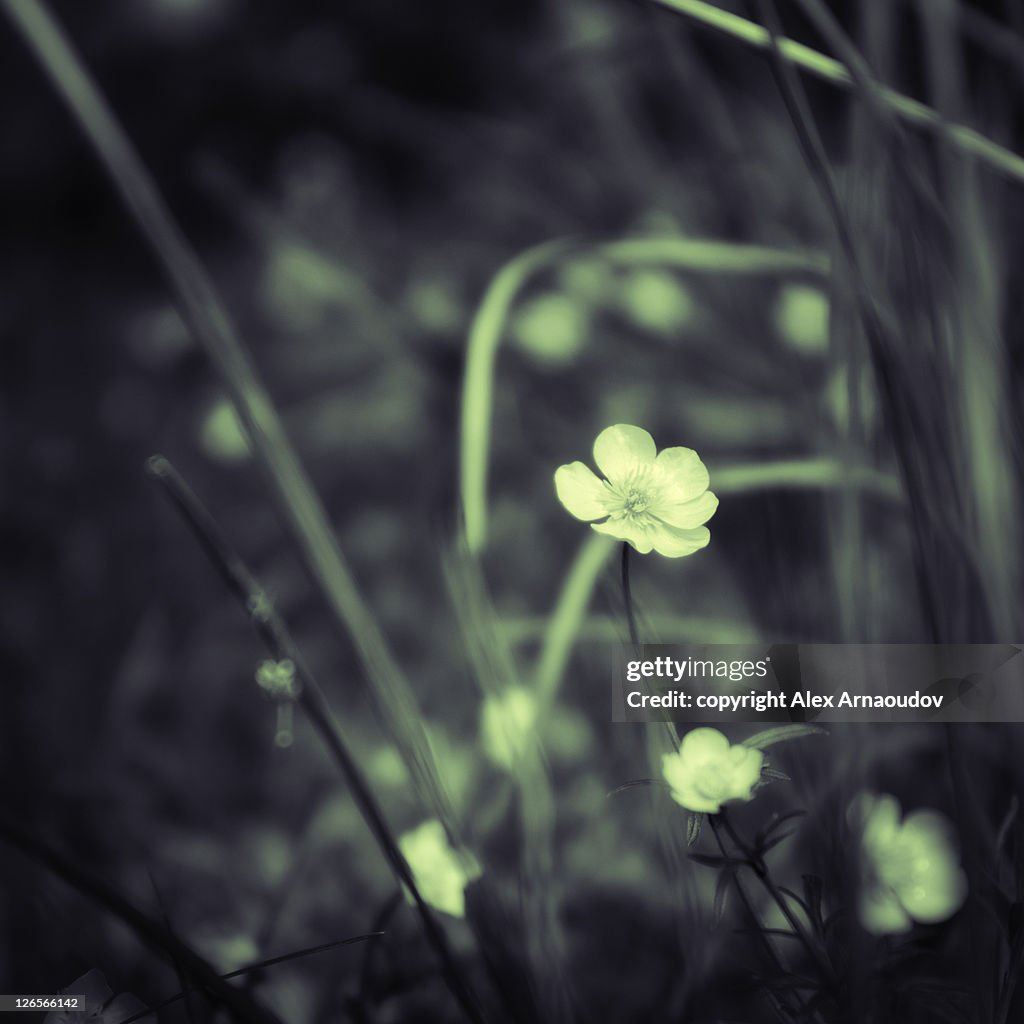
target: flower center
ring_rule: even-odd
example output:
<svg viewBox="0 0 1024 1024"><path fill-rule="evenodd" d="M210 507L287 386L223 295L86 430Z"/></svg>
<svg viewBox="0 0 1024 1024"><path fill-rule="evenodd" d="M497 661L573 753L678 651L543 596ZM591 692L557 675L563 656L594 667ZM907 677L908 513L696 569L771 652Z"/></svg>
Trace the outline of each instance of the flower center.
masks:
<svg viewBox="0 0 1024 1024"><path fill-rule="evenodd" d="M626 517L633 518L647 511L650 503L648 496L645 492L637 488L631 488L625 496L623 508L623 513Z"/></svg>
<svg viewBox="0 0 1024 1024"><path fill-rule="evenodd" d="M625 478L608 484L614 495L610 511L613 519L628 521L639 527L652 526L656 519L651 509L657 502L657 487L646 467L632 472Z"/></svg>

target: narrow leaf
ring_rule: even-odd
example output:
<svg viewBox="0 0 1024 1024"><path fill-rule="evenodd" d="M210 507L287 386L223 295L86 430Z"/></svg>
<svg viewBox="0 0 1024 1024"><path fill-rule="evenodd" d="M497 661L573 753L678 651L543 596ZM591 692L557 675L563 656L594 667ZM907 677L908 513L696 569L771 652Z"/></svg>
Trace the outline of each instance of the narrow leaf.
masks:
<svg viewBox="0 0 1024 1024"><path fill-rule="evenodd" d="M796 830L792 829L784 832L765 842L759 847L758 852L762 856L794 834Z"/></svg>
<svg viewBox="0 0 1024 1024"><path fill-rule="evenodd" d="M720 925L724 917L730 888L735 878L733 871L723 871L719 876L716 883L713 906L713 921L716 928Z"/></svg>
<svg viewBox="0 0 1024 1024"><path fill-rule="evenodd" d="M794 723L771 728L755 734L742 741L742 745L756 749L763 749L776 744L814 735L828 735L827 730L820 726L807 723Z"/></svg>
<svg viewBox="0 0 1024 1024"><path fill-rule="evenodd" d="M631 788L648 785L655 785L668 786L668 783L663 780L650 778L643 778L641 779L631 780L624 783L605 794L607 799L619 793Z"/></svg>
<svg viewBox="0 0 1024 1024"><path fill-rule="evenodd" d="M760 831L755 839L755 845L759 845L768 839L772 833L786 823L800 817L806 815L807 811L803 809L796 809L781 815L775 814L769 821Z"/></svg>
<svg viewBox="0 0 1024 1024"><path fill-rule="evenodd" d="M704 813L692 813L688 816L687 827L687 846L691 847L697 842L702 830L705 818Z"/></svg>
<svg viewBox="0 0 1024 1024"><path fill-rule="evenodd" d="M823 891L823 880L816 875L806 874L802 876L804 885L805 909L811 921L819 930L823 929L823 915L822 911Z"/></svg>
<svg viewBox="0 0 1024 1024"><path fill-rule="evenodd" d="M744 866L747 862L717 855L695 853L691 853L687 855L690 860L705 866L716 868L724 868L735 869Z"/></svg>

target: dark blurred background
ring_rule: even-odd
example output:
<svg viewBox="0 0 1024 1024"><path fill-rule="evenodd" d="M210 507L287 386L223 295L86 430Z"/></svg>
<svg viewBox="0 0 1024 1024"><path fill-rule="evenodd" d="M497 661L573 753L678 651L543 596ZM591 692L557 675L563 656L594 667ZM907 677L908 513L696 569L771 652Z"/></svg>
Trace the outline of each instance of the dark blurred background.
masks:
<svg viewBox="0 0 1024 1024"><path fill-rule="evenodd" d="M53 3L223 294L318 488L367 600L411 677L458 794L472 789L477 711L440 567L457 519L457 423L466 334L475 307L500 266L527 247L557 236L596 242L637 235L709 238L831 253L833 237L764 57L644 2L246 2L242 0L102 0ZM3 663L0 792L3 811L154 912L162 901L176 928L222 968L364 930L390 892L387 874L313 739L300 723L293 748L273 747L273 711L251 682L262 655L244 617L141 467L158 450L174 460L255 568L321 673L398 828L416 823L400 760L372 721L351 649L314 595L212 369L182 324L158 268L83 140L9 25L0 18L2 244L0 254ZM610 422L642 423L662 445L690 444L714 467L839 452L850 417L848 382L829 350L830 298L816 281L723 277L649 265L613 266L585 254L537 274L512 310L496 390L488 580L518 652L529 655L584 531L555 502L550 475L560 462L587 458L594 434ZM866 496L859 613L846 616L829 495L788 490L723 500L710 549L684 564L638 560L639 599L648 621L699 620L718 638L918 640L922 635L907 528L887 497ZM20 855L0 851L0 992L51 992L98 966L113 985L152 1000L175 989L174 977L125 932ZM606 720L603 676L572 677L559 723L567 857L580 878L627 887L606 921L631 919L649 901L648 928L673 933L655 889L645 888L642 846L596 828L606 790L630 769L587 760L617 743ZM1011 146L1019 142L1021 73L969 37L961 49L971 122ZM875 18L887 20L889 84L929 100L915 4L831 3L855 37ZM349 987L360 955L343 951L278 976L276 1001L290 1020L319 1020ZM808 94L841 183L851 161L850 98L813 80ZM990 194L1001 219L999 276L1005 286L1020 243L1020 191L996 178ZM1020 376L1019 288L1006 287L1007 374ZM610 579L594 600L595 625L621 636L619 598ZM862 409L870 461L894 475L869 394ZM1018 3L965 4L1011 30L1024 19ZM821 48L805 19L779 4L789 34ZM624 1007L614 1019L648 1019Z"/></svg>

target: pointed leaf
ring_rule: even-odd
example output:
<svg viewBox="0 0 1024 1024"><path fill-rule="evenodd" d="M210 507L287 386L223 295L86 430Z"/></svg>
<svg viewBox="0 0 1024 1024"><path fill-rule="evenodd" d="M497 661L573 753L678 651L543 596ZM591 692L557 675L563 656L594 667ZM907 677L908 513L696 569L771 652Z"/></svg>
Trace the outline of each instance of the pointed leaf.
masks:
<svg viewBox="0 0 1024 1024"><path fill-rule="evenodd" d="M827 730L820 726L807 723L794 723L766 729L742 741L743 746L762 750L775 744L814 735L828 735Z"/></svg>
<svg viewBox="0 0 1024 1024"><path fill-rule="evenodd" d="M717 855L691 853L687 855L690 860L705 866L716 868L727 868L734 869L745 865L744 861Z"/></svg>
<svg viewBox="0 0 1024 1024"><path fill-rule="evenodd" d="M760 830L755 839L755 846L758 846L769 838L774 831L778 829L784 824L794 819L806 815L807 811L803 809L797 809L781 815L774 814L767 824Z"/></svg>
<svg viewBox="0 0 1024 1024"><path fill-rule="evenodd" d="M663 780L650 778L643 778L625 782L607 793L605 798L609 798L619 793L631 788L648 785L657 785L668 786L668 783Z"/></svg>
<svg viewBox="0 0 1024 1024"><path fill-rule="evenodd" d="M693 812L688 816L687 827L687 846L690 847L696 843L701 833L706 815L702 813Z"/></svg>
<svg viewBox="0 0 1024 1024"><path fill-rule="evenodd" d="M812 924L819 930L823 929L823 915L822 911L823 885L821 878L812 874L804 874L802 877L804 885L805 909Z"/></svg>
<svg viewBox="0 0 1024 1024"><path fill-rule="evenodd" d="M732 871L723 871L719 876L716 882L713 906L713 924L718 927L724 917L730 887L736 877Z"/></svg>
<svg viewBox="0 0 1024 1024"><path fill-rule="evenodd" d="M811 910L806 901L788 887L780 886L779 891L796 903L803 911L808 918L811 919Z"/></svg>
<svg viewBox="0 0 1024 1024"><path fill-rule="evenodd" d="M778 845L786 839L795 834L795 828L779 834L763 843L758 849L758 853L762 856Z"/></svg>

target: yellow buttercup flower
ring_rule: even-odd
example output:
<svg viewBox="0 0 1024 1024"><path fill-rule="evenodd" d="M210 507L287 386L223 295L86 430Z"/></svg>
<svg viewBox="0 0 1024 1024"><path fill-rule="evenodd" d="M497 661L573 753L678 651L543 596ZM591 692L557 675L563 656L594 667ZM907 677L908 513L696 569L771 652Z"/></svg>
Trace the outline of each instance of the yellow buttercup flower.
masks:
<svg viewBox="0 0 1024 1024"><path fill-rule="evenodd" d="M646 429L619 423L600 432L594 444L594 460L606 479L600 479L580 461L558 467L554 479L559 500L575 518L591 522L592 529L629 543L639 553L657 552L667 557L683 557L708 545L711 533L703 524L715 513L719 499L709 490L709 473L695 450L676 446L657 452L655 442Z"/></svg>
<svg viewBox="0 0 1024 1024"><path fill-rule="evenodd" d="M749 801L760 778L764 757L760 750L740 745L731 745L724 733L709 727L699 727L688 732L683 738L678 752L664 755L662 773L671 788L672 798L685 809L700 813L718 813L724 803L736 800Z"/></svg>
<svg viewBox="0 0 1024 1024"><path fill-rule="evenodd" d="M945 920L958 910L967 895L966 877L958 862L952 826L942 814L929 810L917 810L902 818L900 804L894 796L863 793L852 803L848 816L851 824L860 829L864 878L859 907L859 917L864 927L874 934L893 934L908 931L914 922L935 923Z"/></svg>
<svg viewBox="0 0 1024 1024"><path fill-rule="evenodd" d="M398 845L412 872L419 892L425 902L436 909L458 918L465 917L465 888L472 881L481 876L482 870L476 859L469 854L456 851L450 845L444 828L440 821L432 819L399 837Z"/></svg>

